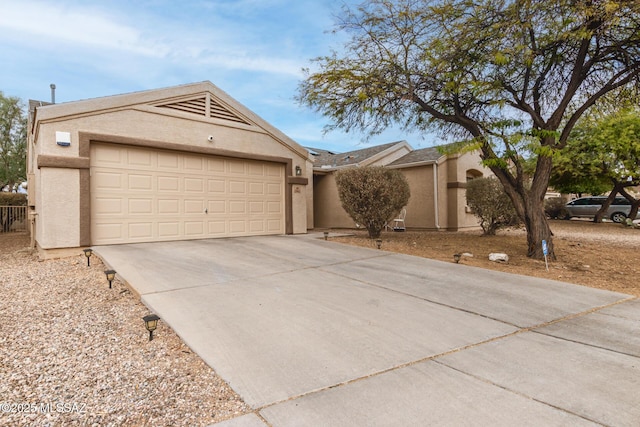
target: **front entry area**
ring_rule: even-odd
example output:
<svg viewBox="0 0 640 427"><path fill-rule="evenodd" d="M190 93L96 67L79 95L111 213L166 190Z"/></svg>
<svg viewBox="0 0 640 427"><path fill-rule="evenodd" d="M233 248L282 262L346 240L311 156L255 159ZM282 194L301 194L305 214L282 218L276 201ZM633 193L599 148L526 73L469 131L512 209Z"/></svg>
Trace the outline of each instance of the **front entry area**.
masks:
<svg viewBox="0 0 640 427"><path fill-rule="evenodd" d="M285 164L266 161L213 156L131 146L120 144L92 143L90 161L91 223L91 243L97 245L197 239L239 236L285 234Z"/></svg>

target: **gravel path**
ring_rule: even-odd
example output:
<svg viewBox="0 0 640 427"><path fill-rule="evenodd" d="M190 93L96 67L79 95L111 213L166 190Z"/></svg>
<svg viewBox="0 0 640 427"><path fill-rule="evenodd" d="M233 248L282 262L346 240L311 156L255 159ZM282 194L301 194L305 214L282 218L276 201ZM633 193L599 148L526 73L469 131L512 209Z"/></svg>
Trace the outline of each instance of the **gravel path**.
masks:
<svg viewBox="0 0 640 427"><path fill-rule="evenodd" d="M28 251L19 249L28 245L27 235L0 235L0 398L0 425L21 426L105 426L109 425L190 426L206 425L243 414L250 410L236 393L181 341L179 337L161 321L150 343L142 318L150 311L136 299L124 285L115 280L110 290L103 271L105 266L94 256L88 268L84 255L58 260L40 261Z"/></svg>

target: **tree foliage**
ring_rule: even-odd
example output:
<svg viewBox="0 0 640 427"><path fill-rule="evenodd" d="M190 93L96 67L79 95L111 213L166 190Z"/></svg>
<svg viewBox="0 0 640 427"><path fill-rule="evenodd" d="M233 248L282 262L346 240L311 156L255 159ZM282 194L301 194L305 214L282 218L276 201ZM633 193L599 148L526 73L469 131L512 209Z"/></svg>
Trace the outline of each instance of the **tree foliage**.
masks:
<svg viewBox="0 0 640 427"><path fill-rule="evenodd" d="M589 117L579 123L572 132L565 148L557 154L550 182L558 191L577 192L584 192L592 194L598 194L609 191L610 195L595 219L598 223L618 193L623 194L632 204L636 204L636 199L623 189L630 187L640 185L640 111L636 108L630 108L605 115Z"/></svg>
<svg viewBox="0 0 640 427"><path fill-rule="evenodd" d="M362 225L367 229L370 238L378 238L385 224L395 216L408 202L410 195L409 185L403 174L397 170L380 167L361 167L340 170L336 174L336 181L341 202L344 209L355 222Z"/></svg>
<svg viewBox="0 0 640 427"><path fill-rule="evenodd" d="M518 216L508 195L506 194L502 185L495 177L488 178L480 178L472 180L467 183L466 196L468 206L472 209L474 214L480 221L480 225L485 235L495 235L498 229L506 226L515 225L519 222Z"/></svg>
<svg viewBox="0 0 640 427"><path fill-rule="evenodd" d="M23 112L23 107L19 99L15 97L6 97L0 91L0 189L7 187L11 190L15 189L16 185L26 180L26 141L27 123L25 114Z"/></svg>
<svg viewBox="0 0 640 427"><path fill-rule="evenodd" d="M568 0L371 0L354 9L345 8L340 16L337 30L350 34L343 53L316 58L317 71L309 71L299 90L299 100L330 118L332 122L328 129L338 128L361 131L372 136L397 123L410 130L439 130L442 134L464 140L480 150L483 160L504 186L527 230L528 255L542 259L541 240L547 240L550 258L554 258L552 235L543 212L543 202L551 171L553 153L565 146L570 133L580 116L614 90L622 97L636 97L640 79L640 2ZM532 155L535 168L528 186L523 159Z"/></svg>

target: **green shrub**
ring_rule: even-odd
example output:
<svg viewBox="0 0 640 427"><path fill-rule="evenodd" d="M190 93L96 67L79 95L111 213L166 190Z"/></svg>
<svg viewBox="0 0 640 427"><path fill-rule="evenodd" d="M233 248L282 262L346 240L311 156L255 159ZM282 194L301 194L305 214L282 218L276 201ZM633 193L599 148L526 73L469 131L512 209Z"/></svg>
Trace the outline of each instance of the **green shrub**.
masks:
<svg viewBox="0 0 640 427"><path fill-rule="evenodd" d="M517 225L520 221L510 199L504 190L502 185L498 179L492 177L490 178L480 178L472 180L467 183L466 194L467 202L468 206L472 209L474 214L480 221L480 225L485 235L494 235L499 228L507 226Z"/></svg>
<svg viewBox="0 0 640 427"><path fill-rule="evenodd" d="M25 194L5 192L0 192L0 206L27 206L27 195Z"/></svg>
<svg viewBox="0 0 640 427"><path fill-rule="evenodd" d="M568 216L568 212L565 207L566 201L563 197L554 197L545 200L544 209L547 217L553 219L566 219Z"/></svg>
<svg viewBox="0 0 640 427"><path fill-rule="evenodd" d="M380 167L361 167L341 170L336 173L336 181L341 202L344 209L355 222L362 225L367 229L370 238L378 238L385 224L395 216L408 202L410 195L409 185L403 174L397 170Z"/></svg>

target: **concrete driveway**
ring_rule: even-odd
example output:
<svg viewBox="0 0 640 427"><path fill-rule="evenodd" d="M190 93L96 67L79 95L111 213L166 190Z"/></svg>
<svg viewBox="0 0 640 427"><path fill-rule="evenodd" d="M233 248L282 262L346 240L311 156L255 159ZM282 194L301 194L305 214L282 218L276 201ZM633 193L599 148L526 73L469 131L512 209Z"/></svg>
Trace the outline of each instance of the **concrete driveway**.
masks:
<svg viewBox="0 0 640 427"><path fill-rule="evenodd" d="M377 250L353 247L321 239L318 235L221 239L96 247L94 251L140 294L143 302L169 325L254 409L254 413L218 424L227 427L272 426L551 425L591 425L638 426L640 418L640 301L629 296L564 283L506 274Z"/></svg>

